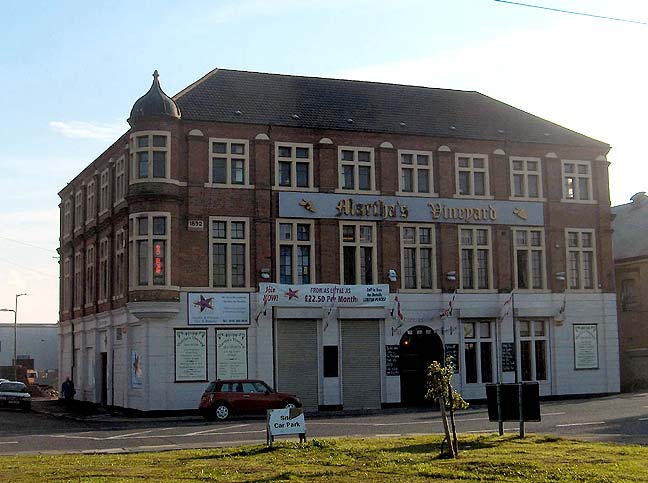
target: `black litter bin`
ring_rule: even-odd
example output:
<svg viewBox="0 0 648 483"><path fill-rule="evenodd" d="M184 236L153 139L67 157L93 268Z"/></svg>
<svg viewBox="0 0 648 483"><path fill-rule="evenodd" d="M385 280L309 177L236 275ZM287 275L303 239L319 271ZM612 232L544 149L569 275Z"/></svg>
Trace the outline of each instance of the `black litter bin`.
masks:
<svg viewBox="0 0 648 483"><path fill-rule="evenodd" d="M489 420L498 422L507 421L540 421L539 386L538 382L524 382L522 383L513 383L487 384L486 389L488 408ZM520 417L520 408L522 411L522 417Z"/></svg>

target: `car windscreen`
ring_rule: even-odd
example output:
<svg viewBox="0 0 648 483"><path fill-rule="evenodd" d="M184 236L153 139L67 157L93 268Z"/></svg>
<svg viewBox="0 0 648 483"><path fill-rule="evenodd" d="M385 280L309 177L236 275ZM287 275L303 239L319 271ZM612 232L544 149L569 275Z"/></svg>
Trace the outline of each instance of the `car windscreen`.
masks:
<svg viewBox="0 0 648 483"><path fill-rule="evenodd" d="M260 381L256 382L254 382L254 386L255 386L257 392L273 392L271 388L269 387L264 383Z"/></svg>
<svg viewBox="0 0 648 483"><path fill-rule="evenodd" d="M0 384L0 392L26 392L26 388L24 384L20 383L15 383L7 382L9 383L4 383Z"/></svg>

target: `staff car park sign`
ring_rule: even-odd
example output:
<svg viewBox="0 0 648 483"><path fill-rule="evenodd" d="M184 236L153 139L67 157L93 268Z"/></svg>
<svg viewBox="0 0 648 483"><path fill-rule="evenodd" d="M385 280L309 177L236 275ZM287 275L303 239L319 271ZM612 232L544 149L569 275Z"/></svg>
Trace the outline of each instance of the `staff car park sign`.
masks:
<svg viewBox="0 0 648 483"><path fill-rule="evenodd" d="M305 420L303 412L303 408L283 408L285 409L267 410L267 444L271 446L275 436L284 435L297 434L300 438L300 442L306 442L306 429Z"/></svg>
<svg viewBox="0 0 648 483"><path fill-rule="evenodd" d="M345 285L327 284L305 285L295 285L268 283L261 283L259 293L259 304L265 307L324 307L385 307L389 300L389 285L385 284L373 285Z"/></svg>

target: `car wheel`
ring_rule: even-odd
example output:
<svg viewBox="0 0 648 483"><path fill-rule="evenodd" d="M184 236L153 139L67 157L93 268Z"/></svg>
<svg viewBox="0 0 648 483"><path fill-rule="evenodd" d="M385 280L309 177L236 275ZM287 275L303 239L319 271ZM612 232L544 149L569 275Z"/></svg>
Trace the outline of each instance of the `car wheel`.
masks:
<svg viewBox="0 0 648 483"><path fill-rule="evenodd" d="M228 419L230 415L230 410L229 406L225 403L217 403L215 411L215 415L217 419L222 421Z"/></svg>
<svg viewBox="0 0 648 483"><path fill-rule="evenodd" d="M296 407L296 404L292 401L286 401L284 405L284 408L287 409L291 409Z"/></svg>
<svg viewBox="0 0 648 483"><path fill-rule="evenodd" d="M20 406L22 411L25 412L30 412L31 410L31 405L27 404L24 404Z"/></svg>

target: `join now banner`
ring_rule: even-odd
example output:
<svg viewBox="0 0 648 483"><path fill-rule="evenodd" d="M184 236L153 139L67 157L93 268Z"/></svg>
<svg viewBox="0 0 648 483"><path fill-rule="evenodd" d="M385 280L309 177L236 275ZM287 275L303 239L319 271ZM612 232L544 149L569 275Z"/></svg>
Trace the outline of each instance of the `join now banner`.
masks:
<svg viewBox="0 0 648 483"><path fill-rule="evenodd" d="M371 285L347 285L325 284L294 285L270 283L260 283L259 304L266 307L337 307L386 307L389 301L389 285L385 284Z"/></svg>

